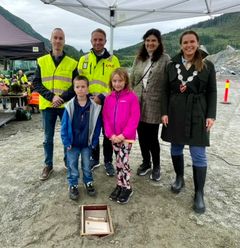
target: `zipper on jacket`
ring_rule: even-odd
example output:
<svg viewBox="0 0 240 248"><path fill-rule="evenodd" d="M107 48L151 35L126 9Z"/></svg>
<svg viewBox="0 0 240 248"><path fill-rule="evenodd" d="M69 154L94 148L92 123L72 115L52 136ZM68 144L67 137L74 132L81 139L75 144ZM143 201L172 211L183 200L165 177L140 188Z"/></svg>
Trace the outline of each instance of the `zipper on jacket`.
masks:
<svg viewBox="0 0 240 248"><path fill-rule="evenodd" d="M55 79L55 73L57 69L56 65L55 68L55 69L53 73L53 86L52 91L55 95L54 91L55 92L54 84L56 83L54 83Z"/></svg>
<svg viewBox="0 0 240 248"><path fill-rule="evenodd" d="M105 63L103 63L103 70L102 74L104 75L104 71Z"/></svg>
<svg viewBox="0 0 240 248"><path fill-rule="evenodd" d="M91 75L92 67L92 62L90 65L90 73Z"/></svg>
<svg viewBox="0 0 240 248"><path fill-rule="evenodd" d="M119 96L121 94L116 92L116 101L117 99L116 104L114 111L114 132L116 135L116 124L115 126L116 122L116 115L118 106Z"/></svg>

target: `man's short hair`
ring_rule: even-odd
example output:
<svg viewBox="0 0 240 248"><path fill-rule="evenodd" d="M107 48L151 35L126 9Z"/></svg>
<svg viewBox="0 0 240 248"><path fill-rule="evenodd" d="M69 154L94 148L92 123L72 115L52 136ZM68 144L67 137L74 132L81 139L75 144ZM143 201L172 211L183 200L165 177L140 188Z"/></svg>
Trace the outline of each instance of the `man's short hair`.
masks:
<svg viewBox="0 0 240 248"><path fill-rule="evenodd" d="M59 31L63 33L64 34L64 38L65 38L65 34L62 28L54 28L51 34L51 39L52 37L52 36L55 31Z"/></svg>
<svg viewBox="0 0 240 248"><path fill-rule="evenodd" d="M99 32L97 33L102 33L105 37L106 39L106 33L103 29L99 28L95 29L94 31L92 31L91 35L93 35L93 33Z"/></svg>

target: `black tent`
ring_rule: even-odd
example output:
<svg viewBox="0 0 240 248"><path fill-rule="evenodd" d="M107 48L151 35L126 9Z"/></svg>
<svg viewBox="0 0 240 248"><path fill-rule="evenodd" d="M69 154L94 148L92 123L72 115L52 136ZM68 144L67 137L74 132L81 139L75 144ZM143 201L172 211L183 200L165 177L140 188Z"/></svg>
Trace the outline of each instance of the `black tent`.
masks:
<svg viewBox="0 0 240 248"><path fill-rule="evenodd" d="M35 38L24 32L10 22L4 17L0 14L0 31L1 29L0 36L0 58L6 58L12 60L19 59L24 60L35 59L42 55L46 53L44 45L44 42L41 41Z"/></svg>

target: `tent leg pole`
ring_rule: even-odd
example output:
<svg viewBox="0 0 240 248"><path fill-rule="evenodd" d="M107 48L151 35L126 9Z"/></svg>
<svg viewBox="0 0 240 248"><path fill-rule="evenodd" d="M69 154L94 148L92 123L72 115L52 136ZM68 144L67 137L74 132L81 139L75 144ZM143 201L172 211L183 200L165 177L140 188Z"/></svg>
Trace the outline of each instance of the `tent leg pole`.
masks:
<svg viewBox="0 0 240 248"><path fill-rule="evenodd" d="M114 28L111 24L110 29L110 54L113 54L113 42L114 32Z"/></svg>

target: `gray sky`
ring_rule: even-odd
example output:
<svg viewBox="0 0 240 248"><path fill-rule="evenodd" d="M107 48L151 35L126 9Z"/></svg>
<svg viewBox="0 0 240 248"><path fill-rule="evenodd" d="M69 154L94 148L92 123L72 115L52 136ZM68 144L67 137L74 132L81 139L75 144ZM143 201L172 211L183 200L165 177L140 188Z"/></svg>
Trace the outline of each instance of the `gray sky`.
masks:
<svg viewBox="0 0 240 248"><path fill-rule="evenodd" d="M51 5L45 5L39 0L1 0L0 4L5 9L29 23L32 27L32 28L43 36L49 38L52 30L56 27L60 27L65 31L66 39L66 43L73 46L78 50L82 49L86 52L91 48L90 39L90 32L99 27L105 30L109 37L109 28L105 26L92 21L72 13ZM133 45L141 41L144 33L151 28L157 28L164 34L175 30L179 28L183 28L195 23L209 19L206 17L200 17L198 18L193 18L156 23L116 28L114 32L114 49L122 48Z"/></svg>

